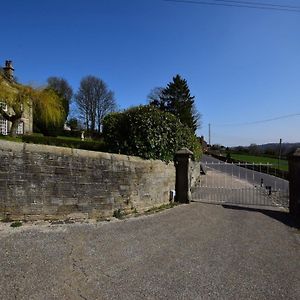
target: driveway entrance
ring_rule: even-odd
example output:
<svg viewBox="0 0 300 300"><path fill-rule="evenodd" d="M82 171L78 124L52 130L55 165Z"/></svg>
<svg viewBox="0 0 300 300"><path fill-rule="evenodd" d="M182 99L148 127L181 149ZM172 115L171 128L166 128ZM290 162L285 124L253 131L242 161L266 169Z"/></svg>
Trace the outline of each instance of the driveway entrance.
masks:
<svg viewBox="0 0 300 300"><path fill-rule="evenodd" d="M205 156L202 165L206 174L200 176L200 180L192 189L192 201L220 204L230 204L262 206L271 207L288 208L289 204L289 185L288 181L265 173L259 172L260 169L268 170L272 166L268 164L253 164L243 163L235 164L222 162L216 159Z"/></svg>
<svg viewBox="0 0 300 300"><path fill-rule="evenodd" d="M284 212L236 207L232 208L202 203L194 203L187 205L181 205L154 215L113 222L92 224L36 225L26 224L19 228L11 228L8 224L0 223L0 254L1 260L0 299L48 299L104 299L136 300L145 299L263 299L300 299L300 236L297 229L286 225L288 221L288 214Z"/></svg>

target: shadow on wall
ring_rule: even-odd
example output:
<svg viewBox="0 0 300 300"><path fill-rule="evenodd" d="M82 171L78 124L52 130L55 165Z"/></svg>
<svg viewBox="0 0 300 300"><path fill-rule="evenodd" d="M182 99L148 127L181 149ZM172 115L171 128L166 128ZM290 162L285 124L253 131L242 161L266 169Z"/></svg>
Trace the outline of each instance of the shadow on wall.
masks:
<svg viewBox="0 0 300 300"><path fill-rule="evenodd" d="M288 226L293 228L300 229L300 222L298 221L288 212L281 211L271 210L256 208L245 207L233 205L222 205L225 209L240 210L248 211L257 212L261 213L282 223Z"/></svg>

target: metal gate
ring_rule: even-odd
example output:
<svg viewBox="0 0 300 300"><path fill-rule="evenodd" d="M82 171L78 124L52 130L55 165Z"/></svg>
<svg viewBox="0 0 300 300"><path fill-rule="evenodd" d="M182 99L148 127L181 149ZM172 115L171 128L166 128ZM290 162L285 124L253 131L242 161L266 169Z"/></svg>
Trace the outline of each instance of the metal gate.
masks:
<svg viewBox="0 0 300 300"><path fill-rule="evenodd" d="M258 171L262 169L267 170L273 166L270 164L259 164L239 163L239 164L219 162L207 162L201 164L204 171L196 184L191 191L192 197L192 201L220 204L229 204L261 206L273 206L287 208L289 204L289 181Z"/></svg>

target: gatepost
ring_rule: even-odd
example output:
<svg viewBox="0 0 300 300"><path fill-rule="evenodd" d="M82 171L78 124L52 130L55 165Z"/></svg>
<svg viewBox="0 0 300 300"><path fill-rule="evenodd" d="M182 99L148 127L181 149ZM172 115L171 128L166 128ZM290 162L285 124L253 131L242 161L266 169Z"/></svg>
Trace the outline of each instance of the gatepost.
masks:
<svg viewBox="0 0 300 300"><path fill-rule="evenodd" d="M189 169L190 160L193 155L193 152L186 148L182 148L181 150L177 151L175 155L176 177L176 182L175 186L176 192L175 197L175 201L181 203L190 203L191 199L190 182Z"/></svg>
<svg viewBox="0 0 300 300"><path fill-rule="evenodd" d="M298 221L300 221L300 148L298 148L295 152L294 154L289 157L289 191L290 195L289 208L290 214Z"/></svg>

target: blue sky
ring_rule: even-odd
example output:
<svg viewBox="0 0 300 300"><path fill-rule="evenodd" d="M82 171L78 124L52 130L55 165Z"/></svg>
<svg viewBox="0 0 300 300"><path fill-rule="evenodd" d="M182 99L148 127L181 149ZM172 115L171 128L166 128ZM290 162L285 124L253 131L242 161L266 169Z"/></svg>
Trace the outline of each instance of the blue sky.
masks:
<svg viewBox="0 0 300 300"><path fill-rule="evenodd" d="M208 138L208 123L211 123L211 142L227 145L246 145L252 143L278 142L281 137L284 142L300 142L300 115L263 123L247 125L233 125L242 123L269 119L286 115L300 113L300 13L271 11L240 8L218 7L166 2L161 0L69 0L33 1L10 0L1 2L1 34L0 61L13 60L19 82L42 85L49 76L61 76L68 80L76 93L82 76L94 75L103 79L114 92L120 109L147 103L147 96L151 89L158 86L165 86L177 73L187 79L191 92L196 98L196 107L202 115L202 127L197 133ZM270 3L300 5L298 0L272 0Z"/></svg>

